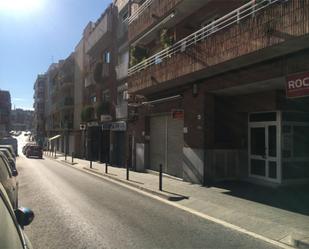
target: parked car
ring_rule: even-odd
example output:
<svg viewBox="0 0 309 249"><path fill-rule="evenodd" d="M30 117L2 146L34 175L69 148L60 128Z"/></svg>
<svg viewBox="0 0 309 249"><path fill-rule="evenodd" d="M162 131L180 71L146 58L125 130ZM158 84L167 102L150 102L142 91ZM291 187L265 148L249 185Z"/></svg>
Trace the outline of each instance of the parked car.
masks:
<svg viewBox="0 0 309 249"><path fill-rule="evenodd" d="M42 147L38 145L30 145L26 150L26 156L27 158L31 157L35 157L42 158L43 156L43 154Z"/></svg>
<svg viewBox="0 0 309 249"><path fill-rule="evenodd" d="M3 186L0 182L0 216L1 224L5 224L5 226L1 227L0 240L1 248L15 248L28 249L32 249L32 246L29 240L23 230L23 227L30 224L34 218L34 213L30 209L26 208L19 208L14 210L10 203L8 196Z"/></svg>
<svg viewBox="0 0 309 249"><path fill-rule="evenodd" d="M26 144L23 146L23 147L22 151L24 155L26 155L26 151L29 146L32 145L36 145L36 143L31 142Z"/></svg>
<svg viewBox="0 0 309 249"><path fill-rule="evenodd" d="M5 156L1 151L0 154L0 181L4 187L8 195L12 205L16 209L18 205L18 181L17 177L18 173L16 169L12 170Z"/></svg>
<svg viewBox="0 0 309 249"><path fill-rule="evenodd" d="M16 159L14 158L13 157L7 148L0 148L0 150L6 157L12 170L16 170Z"/></svg>
<svg viewBox="0 0 309 249"><path fill-rule="evenodd" d="M16 138L10 137L6 137L1 139L0 140L0 144L3 145L11 145L13 147L15 155L18 156L18 142Z"/></svg>
<svg viewBox="0 0 309 249"><path fill-rule="evenodd" d="M16 159L16 154L15 153L12 145L4 145L0 144L0 148L4 148L8 150L14 159Z"/></svg>

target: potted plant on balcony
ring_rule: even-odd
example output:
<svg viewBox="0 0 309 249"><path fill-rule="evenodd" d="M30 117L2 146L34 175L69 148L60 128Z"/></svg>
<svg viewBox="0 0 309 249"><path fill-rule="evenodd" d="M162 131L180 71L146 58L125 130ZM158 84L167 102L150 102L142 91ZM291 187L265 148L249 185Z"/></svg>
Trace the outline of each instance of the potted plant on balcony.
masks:
<svg viewBox="0 0 309 249"><path fill-rule="evenodd" d="M148 53L146 48L138 47L140 46L130 47L130 65L131 67L139 63L144 60L148 57Z"/></svg>
<svg viewBox="0 0 309 249"><path fill-rule="evenodd" d="M169 47L172 46L173 42L173 37L168 35L168 29L164 28L160 31L160 41L161 45L163 48L164 49Z"/></svg>
<svg viewBox="0 0 309 249"><path fill-rule="evenodd" d="M93 120L94 120L94 108L91 106L85 106L82 111L81 114L81 118L82 122L89 122Z"/></svg>

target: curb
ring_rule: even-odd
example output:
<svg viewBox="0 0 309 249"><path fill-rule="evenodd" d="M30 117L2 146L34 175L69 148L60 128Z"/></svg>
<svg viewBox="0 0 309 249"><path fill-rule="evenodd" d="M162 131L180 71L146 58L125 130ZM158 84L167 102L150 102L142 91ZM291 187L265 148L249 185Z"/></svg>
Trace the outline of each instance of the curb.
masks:
<svg viewBox="0 0 309 249"><path fill-rule="evenodd" d="M126 184L141 190L160 197L167 200L172 201L179 197L175 195L171 195L163 193L158 192L144 187L140 186L129 181L120 179L107 174L95 171L95 170L84 167L83 168L83 169L99 175L105 177L107 177L113 180Z"/></svg>

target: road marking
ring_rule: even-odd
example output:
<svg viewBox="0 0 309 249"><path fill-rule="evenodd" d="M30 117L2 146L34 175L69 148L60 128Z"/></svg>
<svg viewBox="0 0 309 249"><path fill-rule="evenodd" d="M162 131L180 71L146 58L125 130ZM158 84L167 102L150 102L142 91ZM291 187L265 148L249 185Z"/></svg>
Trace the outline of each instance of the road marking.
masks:
<svg viewBox="0 0 309 249"><path fill-rule="evenodd" d="M82 169L76 166L68 165L70 164L60 162L55 160L60 164L70 167L94 176L121 186L123 187L139 193L166 204L177 208L189 213L217 224L219 224L225 227L247 235L279 247L285 249L295 249L295 247L290 246L281 242L274 240L268 238L240 227L219 219L213 217L192 209L168 200L162 198L156 195L146 192L145 191L113 179L95 173L87 170ZM48 158L51 159L53 158Z"/></svg>

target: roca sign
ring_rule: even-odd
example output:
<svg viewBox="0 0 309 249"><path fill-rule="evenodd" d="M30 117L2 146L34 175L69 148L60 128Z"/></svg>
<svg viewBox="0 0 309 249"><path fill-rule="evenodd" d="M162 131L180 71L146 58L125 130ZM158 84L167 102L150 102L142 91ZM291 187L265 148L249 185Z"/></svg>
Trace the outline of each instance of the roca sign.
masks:
<svg viewBox="0 0 309 249"><path fill-rule="evenodd" d="M298 97L302 97L309 96L309 72L306 73L305 73L294 75L288 76L286 80L286 91L287 97L292 98Z"/></svg>

